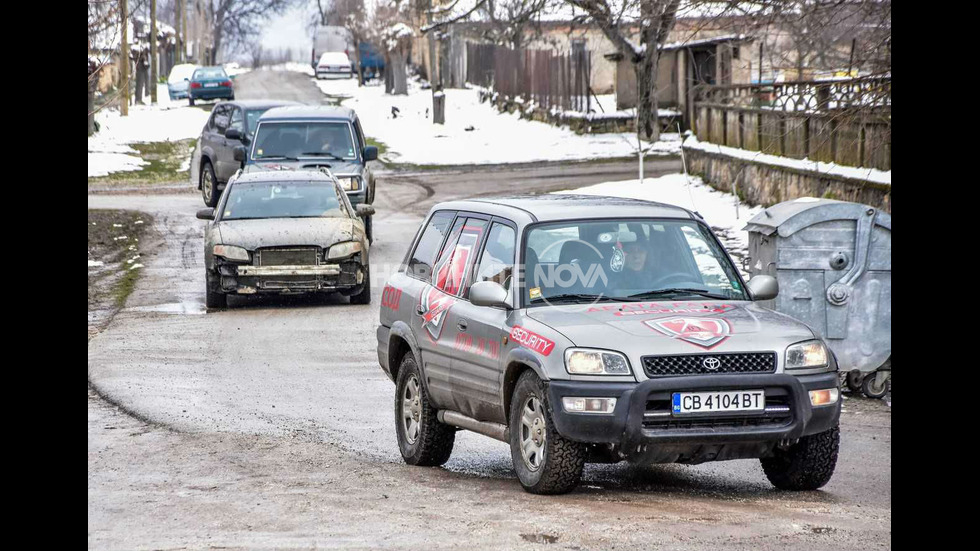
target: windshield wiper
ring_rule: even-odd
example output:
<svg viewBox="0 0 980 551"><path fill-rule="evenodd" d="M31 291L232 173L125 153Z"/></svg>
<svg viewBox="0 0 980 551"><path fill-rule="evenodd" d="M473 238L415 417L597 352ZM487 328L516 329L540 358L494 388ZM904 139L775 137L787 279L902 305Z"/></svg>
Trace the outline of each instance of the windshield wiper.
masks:
<svg viewBox="0 0 980 551"><path fill-rule="evenodd" d="M634 299L626 297L618 297L606 295L585 294L575 293L567 293L544 297L544 296L533 299L529 302L534 303L545 301L549 302L574 300L599 301L608 301L617 302L630 301Z"/></svg>
<svg viewBox="0 0 980 551"><path fill-rule="evenodd" d="M687 288L665 288L638 293L629 295L628 298L633 299L642 299L671 294L692 294L702 296L709 298L725 300L730 300L731 297L711 292L705 289Z"/></svg>
<svg viewBox="0 0 980 551"><path fill-rule="evenodd" d="M296 157L293 157L281 155L264 155L255 157L256 160L281 160L296 161L300 160Z"/></svg>
<svg viewBox="0 0 980 551"><path fill-rule="evenodd" d="M328 152L319 151L317 152L305 152L300 155L307 156L323 156L331 158L337 160L344 161L345 159L332 153Z"/></svg>

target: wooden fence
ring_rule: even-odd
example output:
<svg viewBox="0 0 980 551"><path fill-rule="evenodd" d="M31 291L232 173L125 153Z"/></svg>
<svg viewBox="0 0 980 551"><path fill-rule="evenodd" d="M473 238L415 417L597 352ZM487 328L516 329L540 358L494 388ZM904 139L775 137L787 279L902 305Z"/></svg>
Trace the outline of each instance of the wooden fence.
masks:
<svg viewBox="0 0 980 551"><path fill-rule="evenodd" d="M754 151L794 158L837 163L841 165L891 170L891 122L890 77L876 77L838 80L791 82L763 85L699 86L694 92L695 130L698 140Z"/></svg>
<svg viewBox="0 0 980 551"><path fill-rule="evenodd" d="M533 101L538 107L548 110L555 109L564 111L589 112L591 105L589 78L591 67L590 52L581 48L566 55L558 54L548 50L513 49L497 45L468 43L466 55L466 79L469 83L490 89L506 98L521 98L525 103Z"/></svg>

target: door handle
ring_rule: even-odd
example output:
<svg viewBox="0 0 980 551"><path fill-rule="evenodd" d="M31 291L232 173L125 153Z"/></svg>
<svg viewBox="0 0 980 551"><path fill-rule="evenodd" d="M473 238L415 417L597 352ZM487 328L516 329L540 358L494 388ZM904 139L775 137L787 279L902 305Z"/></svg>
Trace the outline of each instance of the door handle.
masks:
<svg viewBox="0 0 980 551"><path fill-rule="evenodd" d="M461 331L465 332L468 326L467 321L463 319L462 319L457 322L457 328Z"/></svg>

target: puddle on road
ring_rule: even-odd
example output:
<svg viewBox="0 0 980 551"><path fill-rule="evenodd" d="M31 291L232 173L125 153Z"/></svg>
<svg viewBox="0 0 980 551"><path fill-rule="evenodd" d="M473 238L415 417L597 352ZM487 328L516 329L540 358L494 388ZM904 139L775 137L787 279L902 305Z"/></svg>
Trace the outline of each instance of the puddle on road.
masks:
<svg viewBox="0 0 980 551"><path fill-rule="evenodd" d="M133 307L126 308L125 311L148 312L153 312L171 314L202 315L206 313L206 308L203 303L195 302L182 302L180 303L171 303Z"/></svg>

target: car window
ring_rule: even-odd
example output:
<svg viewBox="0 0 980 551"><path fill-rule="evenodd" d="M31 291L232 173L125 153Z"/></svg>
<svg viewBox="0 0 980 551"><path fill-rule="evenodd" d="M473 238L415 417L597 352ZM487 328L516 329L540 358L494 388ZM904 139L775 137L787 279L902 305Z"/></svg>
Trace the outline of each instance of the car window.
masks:
<svg viewBox="0 0 980 551"><path fill-rule="evenodd" d="M225 105L221 105L214 107L215 111L213 119L213 129L217 132L223 134L228 127L230 120L229 108Z"/></svg>
<svg viewBox="0 0 980 551"><path fill-rule="evenodd" d="M253 109L247 110L245 115L246 119L246 133L250 136L254 135L255 129L257 125L257 122L263 113L269 109L263 108L261 109Z"/></svg>
<svg viewBox="0 0 980 551"><path fill-rule="evenodd" d="M205 79L227 78L227 75L223 69L219 67L215 67L213 68L201 68L194 71L192 80Z"/></svg>
<svg viewBox="0 0 980 551"><path fill-rule="evenodd" d="M515 259L515 230L507 225L496 222L490 228L479 266L476 272L475 282L486 281L494 281L509 290L511 286Z"/></svg>
<svg viewBox="0 0 980 551"><path fill-rule="evenodd" d="M349 122L264 122L257 131L256 138L255 158L284 157L328 157L335 156L346 159L355 159L356 155Z"/></svg>
<svg viewBox="0 0 980 551"><path fill-rule="evenodd" d="M443 241L449 226L456 213L449 211L441 211L434 214L423 232L408 265L408 274L421 279L428 281L432 272L432 265L439 247Z"/></svg>
<svg viewBox="0 0 980 551"><path fill-rule="evenodd" d="M232 114L230 124L230 128L235 128L241 131L244 131L244 119L242 111L240 108L232 108Z"/></svg>
<svg viewBox="0 0 980 551"><path fill-rule="evenodd" d="M237 183L231 187L228 197L223 206L221 220L280 218L347 218L349 215L338 194L336 186L331 182L260 182L255 183Z"/></svg>
<svg viewBox="0 0 980 551"><path fill-rule="evenodd" d="M460 296L464 290L464 284L468 279L470 267L473 263L473 257L487 223L484 219L459 217L454 224L452 230L434 267L431 282L435 287L448 294Z"/></svg>

